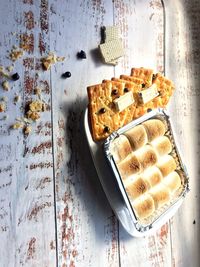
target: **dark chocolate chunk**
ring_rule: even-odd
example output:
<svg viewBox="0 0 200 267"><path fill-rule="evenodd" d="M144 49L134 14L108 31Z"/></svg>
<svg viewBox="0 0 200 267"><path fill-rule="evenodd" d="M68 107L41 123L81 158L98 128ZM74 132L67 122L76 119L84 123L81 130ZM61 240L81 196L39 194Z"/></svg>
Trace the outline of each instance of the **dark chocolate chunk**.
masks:
<svg viewBox="0 0 200 267"><path fill-rule="evenodd" d="M64 78L70 78L71 76L71 72L68 71L62 74L63 79Z"/></svg>
<svg viewBox="0 0 200 267"><path fill-rule="evenodd" d="M105 108L101 108L99 111L99 113L103 113L102 114L106 112L106 109Z"/></svg>
<svg viewBox="0 0 200 267"><path fill-rule="evenodd" d="M111 129L107 126L104 127L104 132L108 133L110 130Z"/></svg>
<svg viewBox="0 0 200 267"><path fill-rule="evenodd" d="M86 55L85 51L81 50L81 51L77 53L77 58L82 59L86 59Z"/></svg>
<svg viewBox="0 0 200 267"><path fill-rule="evenodd" d="M12 79L15 81L19 80L20 77L18 73L16 73L12 75Z"/></svg>

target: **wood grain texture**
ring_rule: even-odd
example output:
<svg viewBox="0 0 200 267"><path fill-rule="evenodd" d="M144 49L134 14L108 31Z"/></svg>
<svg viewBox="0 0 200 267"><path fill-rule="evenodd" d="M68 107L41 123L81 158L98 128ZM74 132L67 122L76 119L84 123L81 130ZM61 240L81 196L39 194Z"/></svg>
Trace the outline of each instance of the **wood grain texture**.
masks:
<svg viewBox="0 0 200 267"><path fill-rule="evenodd" d="M41 56L38 47L40 34L44 43L49 43L48 22L47 18L48 10L47 1L34 1L34 5L27 1L1 1L0 18L1 16L1 33L0 37L1 63L5 67L11 65L11 61L7 57L13 45L19 46L22 40L27 39L25 50L23 57L16 61L13 72L18 72L20 76L20 80L15 82L10 81L11 89L7 92L0 88L1 92L1 96L5 96L8 98L6 114L10 117L5 121L1 121L1 140L0 153L1 157L0 176L0 234L1 238L0 259L0 264L2 267L25 266L55 266L56 262L55 236L54 195L53 184L54 186L53 173L52 140L51 113L50 109L43 113L40 121L33 125L33 133L26 138L21 130L13 130L9 128L15 121L15 117L24 117L24 108L31 100L36 98L33 91L36 86L42 87L42 99L48 106L51 101L49 82L50 75L41 71L38 67L38 60ZM15 95L21 96L21 101L15 105L12 103Z"/></svg>
<svg viewBox="0 0 200 267"><path fill-rule="evenodd" d="M83 124L83 113L87 105L86 87L91 84L100 83L104 78L108 79L113 76L114 70L112 66L107 66L103 65L99 55L98 46L100 43L100 27L104 25L113 25L113 5L111 1L63 1L62 8L59 7L59 1L52 1L51 9L53 13L51 17L51 50L55 51L60 54L66 56L66 60L63 64L57 65L52 69L53 109L54 149L55 175L56 182L57 210L58 242L58 258L59 266L119 266L118 238L118 223L116 218L113 214L101 188L98 178L94 169L88 146L86 142ZM76 55L79 50L85 50L87 57L85 60L77 59ZM61 79L61 74L66 71L71 71L71 78L67 79Z"/></svg>
<svg viewBox="0 0 200 267"><path fill-rule="evenodd" d="M16 82L10 81L11 90L7 92L0 87L0 98L7 97L6 112L0 114L0 238L1 242L0 253L0 267L34 266L49 267L53 266L66 267L104 266L117 267L184 267L191 266L198 267L200 262L198 250L200 237L199 224L199 154L200 150L199 137L199 104L200 67L199 63L200 47L200 32L199 28L200 4L198 0L166 1L156 0L109 0L80 0L74 1L42 0L1 1L0 18L1 33L0 38L0 65L9 66L11 63L7 56L13 45L19 46L21 42L25 51L23 57L16 62L13 72L19 72L20 80ZM118 222L110 207L99 182L84 135L83 113L87 105L86 87L121 74L129 74L132 66L147 66L163 72L175 82L176 90L169 107L178 140L189 171L191 191L182 206L172 220L161 227L155 234L142 238L134 238L128 235ZM100 27L114 24L119 26L126 54L115 68L104 64L97 48L101 40ZM9 128L18 116L23 118L26 105L33 99L38 98L34 94L35 87L40 87L42 100L47 104L47 111L42 113L41 120L34 124L32 134L26 138L21 130L13 130ZM66 56L65 61L54 65L50 71L44 72L41 68L40 59L50 51L54 51L59 56ZM87 59L78 61L76 54L83 49L87 55ZM69 79L62 79L61 74L69 70L72 75ZM13 100L16 95L21 95L21 102L14 104ZM2 120L5 114L9 115L8 120ZM164 17L167 23L164 28Z"/></svg>
<svg viewBox="0 0 200 267"><path fill-rule="evenodd" d="M199 228L199 185L199 175L200 171L199 166L199 155L200 151L199 136L199 124L200 76L200 63L199 59L200 51L200 30L198 26L200 22L200 5L199 1L185 1L178 2L175 6L173 1L166 2L166 36L169 36L166 43L166 72L169 77L174 80L176 87L176 91L170 107L170 113L171 113L181 150L188 168L190 180L190 191L182 207L174 217L171 223L172 253L172 266L187 266L191 265L195 267L199 266L200 259L199 252L200 229ZM177 27L173 27L176 23Z"/></svg>

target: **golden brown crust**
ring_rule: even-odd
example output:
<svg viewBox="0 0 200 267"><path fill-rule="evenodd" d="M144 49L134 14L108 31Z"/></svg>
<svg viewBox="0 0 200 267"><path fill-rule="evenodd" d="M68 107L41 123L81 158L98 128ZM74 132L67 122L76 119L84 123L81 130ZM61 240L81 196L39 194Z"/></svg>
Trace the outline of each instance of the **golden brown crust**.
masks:
<svg viewBox="0 0 200 267"><path fill-rule="evenodd" d="M155 151L150 145L146 145L135 152L135 154L142 167L143 170L147 169L149 167L153 166L157 163L158 159L157 155Z"/></svg>
<svg viewBox="0 0 200 267"><path fill-rule="evenodd" d="M151 86L152 82L153 75L153 71L152 69L140 68L132 68L131 71L131 76L133 76L143 80L143 82L145 85L145 87L147 87Z"/></svg>
<svg viewBox="0 0 200 267"><path fill-rule="evenodd" d="M92 130L92 135L94 140L100 140L106 138L108 135L122 126L121 118L121 114L116 110L114 105L113 100L119 96L123 95L123 89L124 85L121 83L112 82L106 81L108 82L96 85L87 87L89 102L89 114ZM115 89L116 94L111 93Z"/></svg>
<svg viewBox="0 0 200 267"><path fill-rule="evenodd" d="M129 198L133 199L133 200L138 197L145 193L149 189L149 185L143 178L139 176L126 187L127 195L128 193Z"/></svg>
<svg viewBox="0 0 200 267"><path fill-rule="evenodd" d="M129 82L134 82L135 84L142 85L144 81L144 80L138 77L134 77L126 75L120 75L120 79L122 80L131 81Z"/></svg>
<svg viewBox="0 0 200 267"><path fill-rule="evenodd" d="M171 155L166 155L161 158L157 164L157 166L160 170L161 172L164 177L168 175L169 173L173 172L176 168L176 163L174 159Z"/></svg>
<svg viewBox="0 0 200 267"><path fill-rule="evenodd" d="M162 181L163 177L162 174L159 169L155 166L154 166L150 168L143 174L145 181L147 181L149 183L150 187L152 187L158 184Z"/></svg>
<svg viewBox="0 0 200 267"><path fill-rule="evenodd" d="M122 135L121 135L118 137L111 143L110 150L116 163L118 163L125 159L132 151L132 149L129 141L126 136Z"/></svg>
<svg viewBox="0 0 200 267"><path fill-rule="evenodd" d="M163 207L162 206L170 201L170 193L168 188L161 184L159 184L157 185L149 191L149 193L152 197L154 201L156 209L157 208Z"/></svg>
<svg viewBox="0 0 200 267"><path fill-rule="evenodd" d="M157 138L158 137L163 136L165 134L166 130L165 124L160 120L158 119L150 119L142 123L144 126L147 132L149 142L150 142Z"/></svg>
<svg viewBox="0 0 200 267"><path fill-rule="evenodd" d="M128 131L127 131L124 133L127 137L132 145L133 151L136 150L141 147L145 145L148 141L147 134L145 129L143 125L138 125Z"/></svg>
<svg viewBox="0 0 200 267"><path fill-rule="evenodd" d="M132 204L137 217L141 219L144 219L148 217L153 214L154 210L155 212L155 207L153 198L148 194L146 194L136 199Z"/></svg>
<svg viewBox="0 0 200 267"><path fill-rule="evenodd" d="M181 179L179 175L175 170L174 172L172 172L167 176L163 179L163 184L169 188L171 193L173 193L178 190L181 186Z"/></svg>
<svg viewBox="0 0 200 267"><path fill-rule="evenodd" d="M120 174L123 179L127 179L130 176L139 173L141 170L141 165L136 157L132 152L128 157L126 157L123 161L118 164L117 163L118 169Z"/></svg>
<svg viewBox="0 0 200 267"><path fill-rule="evenodd" d="M166 136L162 136L155 139L155 140L151 142L151 144L155 149L159 155L160 156L164 156L162 155L169 154L172 150L172 145L168 137Z"/></svg>

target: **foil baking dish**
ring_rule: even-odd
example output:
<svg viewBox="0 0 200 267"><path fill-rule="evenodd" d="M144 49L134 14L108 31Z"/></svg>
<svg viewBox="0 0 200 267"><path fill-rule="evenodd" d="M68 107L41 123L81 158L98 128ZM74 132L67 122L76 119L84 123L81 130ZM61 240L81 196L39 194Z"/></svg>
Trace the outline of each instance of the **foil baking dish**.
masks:
<svg viewBox="0 0 200 267"><path fill-rule="evenodd" d="M164 109L158 109L150 112L136 120L133 121L112 134L103 142L94 142L91 136L87 110L85 114L85 130L90 149L97 172L104 190L113 210L124 227L132 236L143 236L155 230L166 222L175 213L182 203L184 198L189 190L189 180L187 170L177 144L175 135L170 117ZM137 214L133 206L133 201L129 196L125 184L118 167L111 148L114 141L122 135L123 135L135 127L151 119L157 119L161 121L165 124L167 130L165 134L170 140L172 147L170 154L174 159L176 163L176 169L181 179L181 185L180 189L176 191L175 195L165 204L155 210L152 215L141 219Z"/></svg>

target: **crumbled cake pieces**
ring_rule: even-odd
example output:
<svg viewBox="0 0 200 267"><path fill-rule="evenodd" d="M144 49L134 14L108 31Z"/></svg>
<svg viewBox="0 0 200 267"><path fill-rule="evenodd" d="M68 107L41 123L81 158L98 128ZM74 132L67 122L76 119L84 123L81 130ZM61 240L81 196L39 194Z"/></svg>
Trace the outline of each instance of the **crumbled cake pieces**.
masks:
<svg viewBox="0 0 200 267"><path fill-rule="evenodd" d="M14 62L23 56L23 51L14 47L11 51L9 57L10 55L10 59Z"/></svg>
<svg viewBox="0 0 200 267"><path fill-rule="evenodd" d="M5 104L6 103L0 102L0 112L4 112L6 107Z"/></svg>
<svg viewBox="0 0 200 267"><path fill-rule="evenodd" d="M44 70L49 70L53 64L57 63L58 62L64 61L65 59L65 57L60 57L56 56L53 52L51 52L48 54L49 55L41 59L43 67L44 67Z"/></svg>
<svg viewBox="0 0 200 267"><path fill-rule="evenodd" d="M35 121L36 121L40 119L40 112L42 112L46 110L46 104L44 102L37 100L30 102L28 109L29 108L27 112L26 113L27 118L32 120Z"/></svg>
<svg viewBox="0 0 200 267"><path fill-rule="evenodd" d="M3 81L2 84L2 86L5 91L9 91L10 90L10 86L8 82L9 81Z"/></svg>

